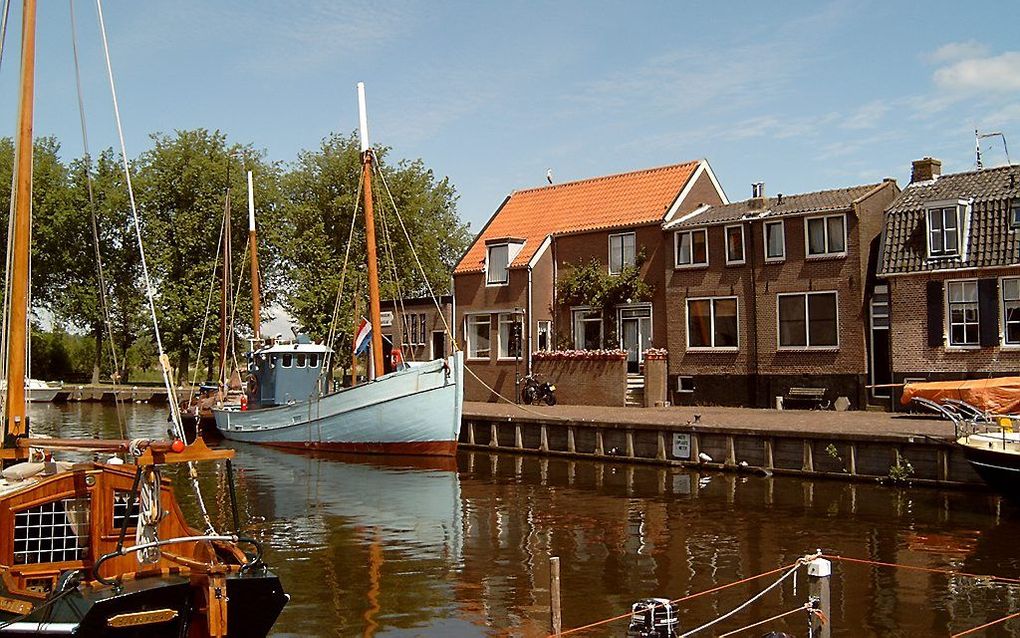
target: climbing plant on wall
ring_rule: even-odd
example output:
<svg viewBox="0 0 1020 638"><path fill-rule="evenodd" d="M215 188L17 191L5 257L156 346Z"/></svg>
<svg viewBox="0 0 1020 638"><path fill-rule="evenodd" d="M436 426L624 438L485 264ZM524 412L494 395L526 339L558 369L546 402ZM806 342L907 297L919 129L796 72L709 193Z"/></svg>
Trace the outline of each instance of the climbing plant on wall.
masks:
<svg viewBox="0 0 1020 638"><path fill-rule="evenodd" d="M607 328L604 334L604 345L617 342L614 315L614 309L619 305L647 301L651 299L654 290L641 278L641 267L645 260L645 253L642 249L636 256L634 265L625 267L617 274L610 274L606 265L593 258L586 264L577 263L557 284L557 293L560 303L570 306L586 306L601 316Z"/></svg>

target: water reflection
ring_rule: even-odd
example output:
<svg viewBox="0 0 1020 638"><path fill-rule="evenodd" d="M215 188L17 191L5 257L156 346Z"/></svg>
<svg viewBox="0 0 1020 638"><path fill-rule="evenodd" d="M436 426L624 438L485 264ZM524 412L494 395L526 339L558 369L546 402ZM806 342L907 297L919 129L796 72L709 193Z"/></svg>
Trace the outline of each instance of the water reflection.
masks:
<svg viewBox="0 0 1020 638"><path fill-rule="evenodd" d="M984 494L919 489L910 491L866 485L682 472L675 469L461 452L454 465L427 464L420 460L309 456L257 447L237 447L239 505L248 529L267 542L267 560L278 570L293 599L278 623L279 636L545 635L548 624L548 557L561 556L564 625L570 628L622 613L634 599L656 594L677 598L786 565L815 547L836 554L927 568L1020 577L1020 555L1014 550L1020 530L1017 513ZM836 562L832 582L832 636L947 636L1005 615L1020 607L1020 589L933 572L908 571ZM37 429L59 436L116 435L113 410L74 404L45 411L35 418ZM769 581L762 581L693 600L681 607L684 626L690 628L735 607ZM720 626L718 634L804 603L807 583L788 582L746 613ZM230 527L223 473L205 472L201 483L219 526ZM145 406L132 406L129 425L132 435L158 436L165 427L165 414ZM798 615L769 627L805 636L805 619ZM1020 622L985 629L983 636L1008 636L1020 632ZM626 624L618 623L583 633L587 636L621 636ZM184 494L186 511L195 508Z"/></svg>

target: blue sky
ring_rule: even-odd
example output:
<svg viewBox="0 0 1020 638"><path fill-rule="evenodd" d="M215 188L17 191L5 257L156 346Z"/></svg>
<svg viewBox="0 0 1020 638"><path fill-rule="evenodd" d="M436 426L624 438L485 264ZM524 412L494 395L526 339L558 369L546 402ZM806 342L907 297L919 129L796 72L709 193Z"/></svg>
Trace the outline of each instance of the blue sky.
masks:
<svg viewBox="0 0 1020 638"><path fill-rule="evenodd" d="M449 176L460 194L459 214L477 231L510 190L543 184L548 168L557 182L707 157L731 200L747 198L753 181L765 181L768 194L801 192L895 178L905 185L911 160L930 154L943 159L945 172L974 168L974 129L1003 131L1020 161L1020 2L634 2L508 2L218 1L136 2L108 0L104 6L130 156L147 149L149 132L204 126L265 149L271 158L288 161L332 131L352 131L357 125L355 82L366 81L373 141L392 146L397 157L421 157L440 175ZM69 158L80 153L67 2L46 0L40 3L36 133L58 135ZM76 2L92 147L116 145L93 2ZM19 9L16 1L0 76L0 135L10 135L14 128ZM1002 144L989 141L984 147L987 166L1004 162Z"/></svg>

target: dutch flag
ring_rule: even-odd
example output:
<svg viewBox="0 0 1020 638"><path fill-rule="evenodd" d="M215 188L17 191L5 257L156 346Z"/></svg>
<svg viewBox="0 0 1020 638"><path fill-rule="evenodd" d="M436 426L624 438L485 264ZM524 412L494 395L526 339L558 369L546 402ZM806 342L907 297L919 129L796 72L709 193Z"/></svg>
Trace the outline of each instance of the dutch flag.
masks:
<svg viewBox="0 0 1020 638"><path fill-rule="evenodd" d="M370 349L372 328L370 323L363 317L359 326L356 335L354 351L356 355L361 355Z"/></svg>

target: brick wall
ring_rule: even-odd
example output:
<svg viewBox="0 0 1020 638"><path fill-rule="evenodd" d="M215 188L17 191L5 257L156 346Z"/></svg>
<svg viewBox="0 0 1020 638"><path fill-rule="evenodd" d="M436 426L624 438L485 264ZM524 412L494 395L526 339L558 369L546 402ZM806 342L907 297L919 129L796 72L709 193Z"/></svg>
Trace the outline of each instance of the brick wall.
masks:
<svg viewBox="0 0 1020 638"><path fill-rule="evenodd" d="M556 396L558 404L583 405L625 406L627 383L627 368L626 361L621 359L582 360L541 359L534 361L534 369L543 381L548 381L556 385Z"/></svg>

